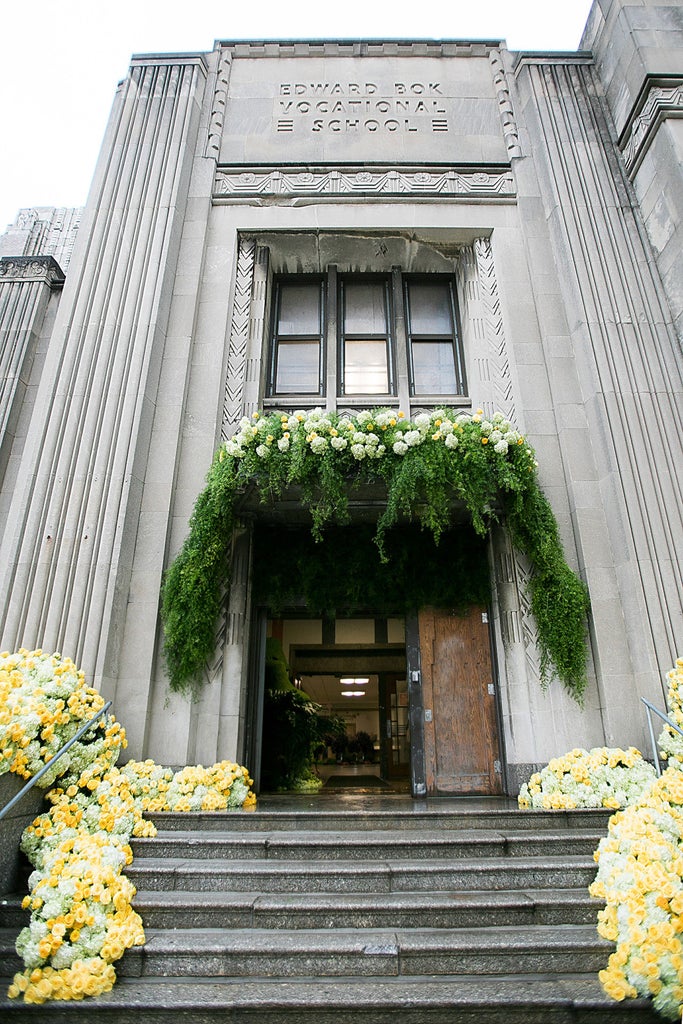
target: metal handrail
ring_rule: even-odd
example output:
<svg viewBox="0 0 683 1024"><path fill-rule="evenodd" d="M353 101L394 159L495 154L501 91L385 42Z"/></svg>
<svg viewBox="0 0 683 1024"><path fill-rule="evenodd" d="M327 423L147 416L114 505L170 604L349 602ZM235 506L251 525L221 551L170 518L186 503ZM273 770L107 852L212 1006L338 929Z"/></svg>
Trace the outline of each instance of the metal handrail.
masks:
<svg viewBox="0 0 683 1024"><path fill-rule="evenodd" d="M35 775L30 778L26 784L0 811L0 820L13 808L47 772L80 737L94 725L101 716L105 714L112 705L111 699L90 719L80 727L76 733Z"/></svg>
<svg viewBox="0 0 683 1024"><path fill-rule="evenodd" d="M665 714L658 709L649 701L645 698L640 697L646 708L649 730L656 768L658 776L662 776L661 767L652 722L651 712L653 712L667 725L683 736L683 730Z"/></svg>

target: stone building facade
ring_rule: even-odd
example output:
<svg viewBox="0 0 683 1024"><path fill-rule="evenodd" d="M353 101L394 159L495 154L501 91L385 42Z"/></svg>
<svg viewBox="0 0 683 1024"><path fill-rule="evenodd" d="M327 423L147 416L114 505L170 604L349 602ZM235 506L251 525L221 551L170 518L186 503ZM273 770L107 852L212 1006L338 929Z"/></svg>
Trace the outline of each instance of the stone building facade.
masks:
<svg viewBox="0 0 683 1024"><path fill-rule="evenodd" d="M590 589L590 686L582 709L556 685L541 693L534 627L524 590L529 567L513 552L503 526L493 531L489 546L493 599L487 614L492 656L487 692L500 733L490 754L498 791L513 792L531 768L575 746L647 744L641 696L663 705L663 676L683 647L683 357L683 4L596 0L578 53L511 53L501 41L218 41L211 52L136 57L118 89L100 158L68 266L44 250L9 252L6 235L0 261L2 544L0 554L2 646L48 647L71 655L109 698L127 729L131 754L174 764L257 757L259 675L251 585L252 527L247 519L233 538L233 577L200 701L169 694L160 652L159 591L164 569L179 549L216 445L256 409L399 407L409 414L436 405L501 411L523 430L538 452L541 480L560 524L566 555ZM421 702L419 637L411 655L410 623L373 621L371 610L357 623L292 618L276 626L290 649L383 646L395 653L407 644L410 712L439 716ZM431 309L429 344L420 350L416 308ZM363 331L374 339L353 362ZM413 763L413 791L425 792L419 772ZM301 326L313 301L315 328ZM357 310L373 308L370 327Z"/></svg>

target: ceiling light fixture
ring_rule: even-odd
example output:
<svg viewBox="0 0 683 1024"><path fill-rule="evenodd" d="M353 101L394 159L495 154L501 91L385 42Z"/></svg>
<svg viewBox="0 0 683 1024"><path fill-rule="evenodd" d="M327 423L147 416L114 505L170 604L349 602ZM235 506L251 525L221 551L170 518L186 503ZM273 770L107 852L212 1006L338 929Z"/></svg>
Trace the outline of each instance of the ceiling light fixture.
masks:
<svg viewBox="0 0 683 1024"><path fill-rule="evenodd" d="M347 690L345 691L341 691L341 696L346 697L361 697L365 696L365 691L359 690Z"/></svg>
<svg viewBox="0 0 683 1024"><path fill-rule="evenodd" d="M364 686L369 684L369 677L345 677L340 679L340 684L344 686L360 685Z"/></svg>

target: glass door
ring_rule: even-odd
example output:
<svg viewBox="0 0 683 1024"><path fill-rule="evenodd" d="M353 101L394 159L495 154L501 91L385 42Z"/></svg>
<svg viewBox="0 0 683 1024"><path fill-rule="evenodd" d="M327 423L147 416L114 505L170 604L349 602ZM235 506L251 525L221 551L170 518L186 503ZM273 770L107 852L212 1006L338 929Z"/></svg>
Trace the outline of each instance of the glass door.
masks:
<svg viewBox="0 0 683 1024"><path fill-rule="evenodd" d="M410 771L410 738L408 681L406 677L396 676L386 676L382 679L384 683L385 699L383 703L385 715L386 764L388 777L406 777Z"/></svg>

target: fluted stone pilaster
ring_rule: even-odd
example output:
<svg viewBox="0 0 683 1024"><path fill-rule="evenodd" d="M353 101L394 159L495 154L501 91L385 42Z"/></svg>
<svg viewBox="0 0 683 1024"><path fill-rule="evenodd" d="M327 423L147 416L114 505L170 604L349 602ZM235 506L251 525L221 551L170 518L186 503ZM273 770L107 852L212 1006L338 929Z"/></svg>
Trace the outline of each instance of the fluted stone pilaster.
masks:
<svg viewBox="0 0 683 1024"><path fill-rule="evenodd" d="M95 683L103 675L105 659L115 657L142 491L144 461L149 441L156 386L192 157L206 70L202 56L183 56L136 61L119 91L74 254L41 385L0 557L2 644L9 648L38 645L61 650L75 659Z"/></svg>
<svg viewBox="0 0 683 1024"><path fill-rule="evenodd" d="M33 257L0 257L0 485L13 447L16 426L28 385L36 347L49 301L53 292L61 290L65 276L53 257Z"/></svg>
<svg viewBox="0 0 683 1024"><path fill-rule="evenodd" d="M562 348L557 323L545 322L541 305L541 326L549 338L549 378L555 406L566 430L564 439L575 539L593 598L594 649L604 686L603 699L623 716L638 699L626 677L637 680L636 691L649 693L675 658L683 630L683 444L682 362L669 306L625 175L590 63L526 59L517 75L530 132L544 143L534 149L554 258L566 308L572 311L570 350ZM563 369L571 363L578 374L583 402L570 419ZM591 447L594 466L582 465L577 430Z"/></svg>

